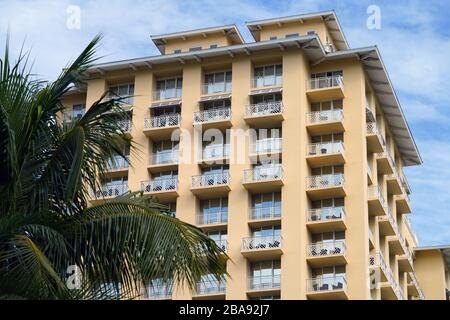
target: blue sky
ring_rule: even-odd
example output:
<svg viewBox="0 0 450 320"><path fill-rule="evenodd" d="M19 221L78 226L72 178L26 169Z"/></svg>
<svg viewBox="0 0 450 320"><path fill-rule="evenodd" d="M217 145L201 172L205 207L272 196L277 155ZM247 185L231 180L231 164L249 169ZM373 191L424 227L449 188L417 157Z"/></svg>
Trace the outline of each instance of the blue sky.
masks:
<svg viewBox="0 0 450 320"><path fill-rule="evenodd" d="M305 1L244 1L232 0L210 1L201 0L191 1L156 0L152 1L129 0L87 1L0 0L0 11L2 15L0 22L0 43L4 43L6 29L10 28L12 35L12 48L17 51L25 38L26 48L31 48L35 63L34 71L43 77L53 79L66 64L75 57L95 34L102 32L105 37L99 54L106 57L102 60L115 60L159 54L150 40L149 35L231 23L236 23L247 41L253 40L244 25L244 21L334 9L338 16L351 48L378 44L381 53L424 161L423 166L404 169L413 192L412 199L413 213L410 218L422 245L450 244L450 194L449 190L450 172L450 116L445 110L450 104L450 23L447 15L450 10L450 3L446 1ZM381 11L381 29L369 30L366 26L368 15L366 11L369 5L378 5ZM81 29L68 29L66 25L68 15L66 11L69 5L78 5L81 10Z"/></svg>

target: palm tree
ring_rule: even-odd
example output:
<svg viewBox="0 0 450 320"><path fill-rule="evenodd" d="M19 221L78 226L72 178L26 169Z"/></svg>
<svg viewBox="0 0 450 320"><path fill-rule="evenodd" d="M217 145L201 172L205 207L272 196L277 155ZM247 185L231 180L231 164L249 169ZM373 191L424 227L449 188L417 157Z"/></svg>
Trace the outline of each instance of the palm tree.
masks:
<svg viewBox="0 0 450 320"><path fill-rule="evenodd" d="M91 106L82 118L66 124L59 120L63 109L61 98L74 85L81 85L86 70L96 61L95 52L101 37L97 35L76 60L66 68L54 82L49 83L38 80L31 73L27 62L29 54L21 52L16 62L11 61L7 39L4 56L0 61L0 297L35 299L81 299L123 297L133 298L138 295L143 284L153 279L194 289L203 274L212 274L219 280L225 279L224 253L199 229L170 216L167 208L153 199L144 198L140 192L129 193L95 205L89 205L89 190L95 190L100 186L97 178L105 172L109 161L118 155L127 160L122 151L124 145L136 148L114 119L126 117L121 99L103 99L107 93ZM78 270L78 281L72 282L71 270ZM67 286L68 280L76 286ZM114 295L120 289L120 295Z"/></svg>

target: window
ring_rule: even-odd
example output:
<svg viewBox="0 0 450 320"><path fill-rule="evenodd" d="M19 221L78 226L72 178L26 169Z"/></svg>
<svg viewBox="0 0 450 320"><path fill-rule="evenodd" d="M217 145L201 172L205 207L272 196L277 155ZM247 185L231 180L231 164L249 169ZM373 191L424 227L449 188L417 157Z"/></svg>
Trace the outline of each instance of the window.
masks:
<svg viewBox="0 0 450 320"><path fill-rule="evenodd" d="M176 202L172 202L165 205L169 208L170 216L171 216L175 218L176 216Z"/></svg>
<svg viewBox="0 0 450 320"><path fill-rule="evenodd" d="M211 49L216 48L219 46L216 44L211 44L210 47Z"/></svg>
<svg viewBox="0 0 450 320"><path fill-rule="evenodd" d="M342 76L343 74L342 70L338 70L336 71L331 71L319 73L311 74L311 78L315 79L318 78L333 77Z"/></svg>
<svg viewBox="0 0 450 320"><path fill-rule="evenodd" d="M280 287L281 279L281 264L280 260L268 260L270 261L253 262L250 266L250 283L251 289L272 288Z"/></svg>
<svg viewBox="0 0 450 320"><path fill-rule="evenodd" d="M333 166L326 166L317 168L313 168L311 169L312 175L326 175L343 174L344 172L344 166L342 165L335 165Z"/></svg>
<svg viewBox="0 0 450 320"><path fill-rule="evenodd" d="M204 88L203 93L206 94L222 92L231 92L232 71L224 71L222 72L208 73L204 75Z"/></svg>
<svg viewBox="0 0 450 320"><path fill-rule="evenodd" d="M145 293L145 297L149 298L154 297L164 297L171 296L172 294L172 281L164 281L161 279L155 279L147 282Z"/></svg>
<svg viewBox="0 0 450 320"><path fill-rule="evenodd" d="M191 47L193 48L189 48L190 53L191 52L195 51L199 51L202 50L202 47Z"/></svg>
<svg viewBox="0 0 450 320"><path fill-rule="evenodd" d="M224 99L222 100L206 101L202 103L201 108L202 106L202 110L213 110L226 108L230 108L231 106L231 100L229 99Z"/></svg>
<svg viewBox="0 0 450 320"><path fill-rule="evenodd" d="M312 237L312 242L315 243L319 243L317 242L324 243L332 243L336 241L337 240L341 240L345 239L345 233L344 231L340 231L338 232L329 232L317 234L313 234Z"/></svg>
<svg viewBox="0 0 450 320"><path fill-rule="evenodd" d="M275 217L281 217L281 192L273 192L269 193L256 194L252 196L252 219L261 219Z"/></svg>
<svg viewBox="0 0 450 320"><path fill-rule="evenodd" d="M165 140L163 141L154 142L153 147L153 163L155 164L170 163L175 163L178 159L179 142L177 141Z"/></svg>
<svg viewBox="0 0 450 320"><path fill-rule="evenodd" d="M279 225L275 226L273 226L263 227L257 228L252 230L252 237L267 237L271 238L273 237L277 237L281 236L281 226Z"/></svg>
<svg viewBox="0 0 450 320"><path fill-rule="evenodd" d="M284 37L288 38L297 37L299 36L299 33L293 33L289 34L285 34L287 35Z"/></svg>
<svg viewBox="0 0 450 320"><path fill-rule="evenodd" d="M167 99L180 98L181 97L182 89L182 77L177 77L175 78L170 78L158 80L156 82L156 89L154 97L154 100L162 100Z"/></svg>
<svg viewBox="0 0 450 320"><path fill-rule="evenodd" d="M254 68L254 80L253 87L260 87L280 85L282 84L282 64L275 64L271 65L259 66Z"/></svg>
<svg viewBox="0 0 450 320"><path fill-rule="evenodd" d="M270 36L269 40L276 40L277 38L277 36Z"/></svg>
<svg viewBox="0 0 450 320"><path fill-rule="evenodd" d="M134 100L134 84L124 84L120 85L113 85L109 87L109 99L126 98L122 100L122 101L127 104L132 105Z"/></svg>
<svg viewBox="0 0 450 320"><path fill-rule="evenodd" d="M316 89L332 87L338 86L342 84L342 78L343 72L341 71L331 71L327 72L312 74L311 77L311 89Z"/></svg>
<svg viewBox="0 0 450 320"><path fill-rule="evenodd" d="M85 111L85 104L76 104L72 106L73 116L74 119L78 119L82 117L84 115Z"/></svg>
<svg viewBox="0 0 450 320"><path fill-rule="evenodd" d="M265 103L276 102L280 102L282 99L282 94L280 93L272 93L270 94L256 95L252 97L252 103L254 104Z"/></svg>
<svg viewBox="0 0 450 320"><path fill-rule="evenodd" d="M201 212L199 224L207 224L224 223L228 221L228 198L216 198L218 199L202 200L200 203L200 208Z"/></svg>
<svg viewBox="0 0 450 320"><path fill-rule="evenodd" d="M175 49L174 52L174 54L177 54L181 53L181 49Z"/></svg>
<svg viewBox="0 0 450 320"><path fill-rule="evenodd" d="M342 142L343 140L343 133L330 133L332 134L328 134L319 136L312 136L311 138L311 142L314 143L329 143Z"/></svg>
<svg viewBox="0 0 450 320"><path fill-rule="evenodd" d="M321 102L317 102L311 103L311 111L314 112L330 111L337 110L342 110L343 108L343 101L344 100L340 99L339 100L325 101Z"/></svg>

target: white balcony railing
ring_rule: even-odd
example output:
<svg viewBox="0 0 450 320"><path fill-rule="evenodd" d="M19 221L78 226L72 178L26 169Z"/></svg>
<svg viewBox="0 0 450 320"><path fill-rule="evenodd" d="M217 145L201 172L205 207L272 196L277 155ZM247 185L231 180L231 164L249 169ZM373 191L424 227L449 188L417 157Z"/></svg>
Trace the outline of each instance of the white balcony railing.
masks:
<svg viewBox="0 0 450 320"><path fill-rule="evenodd" d="M228 248L228 241L224 239L222 240L215 240L216 245L222 250L222 251L227 252Z"/></svg>
<svg viewBox="0 0 450 320"><path fill-rule="evenodd" d="M340 219L345 220L345 212L344 207L323 207L325 208L312 209L308 210L307 219L307 221L311 222L318 221L332 221Z"/></svg>
<svg viewBox="0 0 450 320"><path fill-rule="evenodd" d="M223 171L225 172L217 173L206 173L201 175L193 176L191 182L191 188L208 187L226 185L229 183L230 179L230 175L228 171Z"/></svg>
<svg viewBox="0 0 450 320"><path fill-rule="evenodd" d="M167 114L169 115L154 116L156 117L146 118L144 120L144 129L155 129L171 127L179 126L181 121L181 115L179 114Z"/></svg>
<svg viewBox="0 0 450 320"><path fill-rule="evenodd" d="M265 207L255 207L250 209L250 220L255 220L268 219L277 218L281 217L281 207L279 206L269 206Z"/></svg>
<svg viewBox="0 0 450 320"><path fill-rule="evenodd" d="M196 291L198 295L203 295L218 294L225 293L226 287L226 282L213 279L209 279L211 280L203 280L198 282L196 287Z"/></svg>
<svg viewBox="0 0 450 320"><path fill-rule="evenodd" d="M119 120L118 123L122 131L126 132L130 132L131 130L132 123L130 119L125 119L123 120Z"/></svg>
<svg viewBox="0 0 450 320"><path fill-rule="evenodd" d="M118 170L125 169L129 168L129 156L126 156L126 159L120 156L115 156L114 159L109 160L107 164L107 170L109 171L113 171Z"/></svg>
<svg viewBox="0 0 450 320"><path fill-rule="evenodd" d="M204 84L202 87L202 94L209 94L224 93L231 92L232 88L232 83L230 82L219 82L217 83L212 83Z"/></svg>
<svg viewBox="0 0 450 320"><path fill-rule="evenodd" d="M318 189L334 187L343 187L345 182L343 173L338 173L340 174L318 175L312 176L308 176L306 180L306 185L307 189Z"/></svg>
<svg viewBox="0 0 450 320"><path fill-rule="evenodd" d="M170 178L156 179L149 181L145 181L141 182L141 191L147 193L156 192L173 191L178 189L178 179L177 177L174 177Z"/></svg>
<svg viewBox="0 0 450 320"><path fill-rule="evenodd" d="M112 197L116 197L124 194L129 191L128 186L128 184L124 183L123 184L109 185L107 185L101 186L100 190L91 191L91 197L93 198Z"/></svg>
<svg viewBox="0 0 450 320"><path fill-rule="evenodd" d="M218 108L194 112L193 119L194 124L201 124L216 121L221 121L230 120L231 118L231 108L229 107L225 107L221 108Z"/></svg>
<svg viewBox="0 0 450 320"><path fill-rule="evenodd" d="M380 252L376 252L376 253L369 256L369 267L372 268L376 267L380 268L385 275L387 281L391 286L393 290L396 295L398 300L404 300L404 296L399 285L394 277L392 270L385 261L383 256Z"/></svg>
<svg viewBox="0 0 450 320"><path fill-rule="evenodd" d="M204 160L222 158L229 157L230 153L230 145L228 144L212 144L205 146L202 151L202 159Z"/></svg>
<svg viewBox="0 0 450 320"><path fill-rule="evenodd" d="M325 77L313 78L308 80L307 83L308 90L322 89L327 88L340 87L342 88L344 84L342 76L333 76L329 77Z"/></svg>
<svg viewBox="0 0 450 320"><path fill-rule="evenodd" d="M373 134L377 136L383 146L386 144L384 138L380 132L380 131L376 123L375 122L371 122L366 124L366 131L367 135L371 135Z"/></svg>
<svg viewBox="0 0 450 320"><path fill-rule="evenodd" d="M344 117L344 115L343 110L339 109L335 109L337 110L331 110L321 111L311 112L307 114L307 122L310 124L314 124L326 122L342 122Z"/></svg>
<svg viewBox="0 0 450 320"><path fill-rule="evenodd" d="M424 300L425 298L424 294L420 286L416 277L415 272L409 272L409 275L411 279L411 284L414 285L417 289L419 293L419 298L420 300Z"/></svg>
<svg viewBox="0 0 450 320"><path fill-rule="evenodd" d="M337 275L333 276L328 276L313 278L307 280L307 292L322 292L338 290L346 290L347 286L346 277L345 275Z"/></svg>
<svg viewBox="0 0 450 320"><path fill-rule="evenodd" d="M307 245L307 256L312 257L322 256L337 255L342 254L340 255L345 255L346 251L346 245L345 240L336 240L332 241L328 241L318 242Z"/></svg>
<svg viewBox="0 0 450 320"><path fill-rule="evenodd" d="M414 240L418 245L418 238L415 232L412 227L411 223L408 217L404 215L403 217L405 224L406 227L409 231L414 239Z"/></svg>
<svg viewBox="0 0 450 320"><path fill-rule="evenodd" d="M309 144L307 147L307 155L309 156L322 155L328 155L332 154L343 153L344 149L344 147L343 143L339 141L340 142L333 142L317 143Z"/></svg>
<svg viewBox="0 0 450 320"><path fill-rule="evenodd" d="M261 88L275 86L282 86L283 80L283 79L282 75L273 75L271 76L261 76L253 77L252 80L252 88Z"/></svg>
<svg viewBox="0 0 450 320"><path fill-rule="evenodd" d="M387 204L382 194L381 188L380 187L375 185L376 186L369 186L368 189L368 198L371 199L378 199L380 202L382 207L385 208L387 207Z"/></svg>
<svg viewBox="0 0 450 320"><path fill-rule="evenodd" d="M170 89L162 89L153 91L153 98L155 101L164 100L181 98L182 94L182 89L180 88L174 88Z"/></svg>
<svg viewBox="0 0 450 320"><path fill-rule="evenodd" d="M253 276L249 277L248 281L248 288L251 290L278 289L281 285L281 275L273 275L269 276Z"/></svg>
<svg viewBox="0 0 450 320"><path fill-rule="evenodd" d="M200 225L207 225L225 223L228 221L228 212L226 211L218 211L220 212L210 213L202 213L197 215L197 224Z"/></svg>
<svg viewBox="0 0 450 320"><path fill-rule="evenodd" d="M267 102L249 105L246 106L246 112L245 114L247 117L258 116L272 115L281 114L283 111L283 104L280 100L275 102Z"/></svg>
<svg viewBox="0 0 450 320"><path fill-rule="evenodd" d="M179 157L179 151L177 150L166 150L168 151L163 151L155 153L151 156L151 159L150 164L152 165L169 164L174 163L178 163Z"/></svg>
<svg viewBox="0 0 450 320"><path fill-rule="evenodd" d="M173 289L172 284L168 284L166 285L149 285L145 288L145 292L144 297L148 299L154 300L158 300L169 299L172 297L172 293Z"/></svg>
<svg viewBox="0 0 450 320"><path fill-rule="evenodd" d="M278 180L282 179L283 175L283 170L281 165L275 165L273 166L267 166L257 167L253 169L244 170L244 183L259 182L274 180Z"/></svg>
<svg viewBox="0 0 450 320"><path fill-rule="evenodd" d="M281 138L265 138L267 139L263 139L257 140L251 144L251 153L255 154L272 153L277 152L281 152L283 139Z"/></svg>
<svg viewBox="0 0 450 320"><path fill-rule="evenodd" d="M282 244L282 239L281 235L275 235L271 236L261 236L247 237L242 239L242 243L241 248L242 251L254 251L281 248Z"/></svg>

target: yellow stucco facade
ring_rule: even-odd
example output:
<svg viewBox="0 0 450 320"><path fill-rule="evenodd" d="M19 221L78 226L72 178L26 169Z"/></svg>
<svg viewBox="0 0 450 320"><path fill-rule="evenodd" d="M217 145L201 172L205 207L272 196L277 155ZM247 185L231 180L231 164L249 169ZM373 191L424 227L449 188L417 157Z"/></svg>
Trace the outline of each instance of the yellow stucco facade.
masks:
<svg viewBox="0 0 450 320"><path fill-rule="evenodd" d="M226 32L209 34L205 31L165 42L168 61L162 55L149 60L100 65L91 69L86 92L69 94L64 102L69 114L75 104L84 104L87 108L111 87L135 95L132 102L130 134L140 147L130 155L130 167L113 168L103 190L92 193L93 201L114 196L129 190L142 190L146 196L153 196L170 205L178 219L200 226L225 249L230 258L226 267L231 277L224 285L206 276L194 294L183 288L169 288L155 284L147 290L146 298L177 299L442 299L442 294L428 293L426 274L432 272L435 262L417 262L416 238L406 217L410 213L409 188L402 170L407 156L389 123L380 95L363 62L371 60L361 55L336 55L343 49L314 60L308 50L320 50L327 42L338 48L338 41L322 18L309 17L301 20L257 24L258 36L252 45L231 43ZM203 128L215 128L236 138L228 141L229 146L194 142L194 135ZM261 129L277 129L278 136L252 138L243 134L253 129L259 134ZM203 50L172 55L175 48L199 47ZM171 142L171 134L182 130L179 141ZM207 49L210 43L218 43L223 50ZM277 156L268 164L261 159ZM189 154L199 154L201 159L189 158ZM291 33L299 33L296 37L282 38ZM411 157L420 158L413 149ZM237 142L244 135L244 144ZM317 35L306 34L313 29Z"/></svg>

